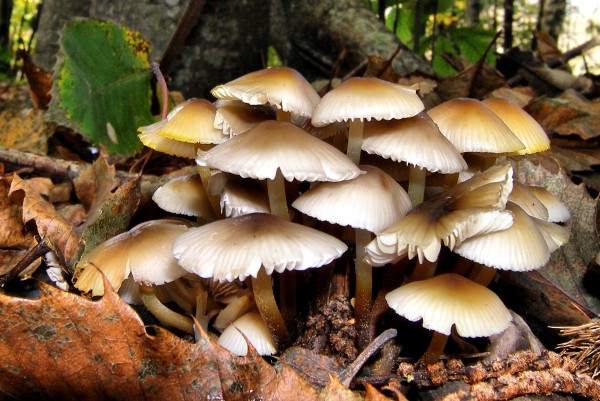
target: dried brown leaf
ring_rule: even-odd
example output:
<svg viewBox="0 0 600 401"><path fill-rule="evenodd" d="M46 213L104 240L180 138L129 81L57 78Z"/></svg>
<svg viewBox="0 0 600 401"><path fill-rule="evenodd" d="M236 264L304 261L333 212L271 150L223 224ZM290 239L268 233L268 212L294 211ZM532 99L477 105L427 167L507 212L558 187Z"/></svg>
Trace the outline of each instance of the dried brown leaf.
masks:
<svg viewBox="0 0 600 401"><path fill-rule="evenodd" d="M198 343L192 344L160 328L154 328L155 334L148 334L137 314L112 291L108 290L100 301L92 301L41 283L41 294L38 300L21 299L0 294L0 331L2 339L0 343L0 387L5 395L20 399L103 400L108 399L145 400L203 400L207 399L232 400L262 399L288 401L300 400L309 401L321 399L353 400L362 398L345 388L335 379L319 391L302 379L290 365L282 362L273 367L251 350L246 358L235 356L203 335Z"/></svg>
<svg viewBox="0 0 600 401"><path fill-rule="evenodd" d="M42 238L47 240L48 244L65 266L71 266L71 264L78 255L80 251L81 244L79 235L75 231L73 226L67 220L57 213L53 206L40 195L40 193L33 188L25 181L15 174L12 179L9 195L17 197L22 204L22 219L24 223L34 221L37 228L37 232Z"/></svg>
<svg viewBox="0 0 600 401"><path fill-rule="evenodd" d="M20 205L14 203L8 196L8 191L10 186L11 178L9 177L0 176L0 248L27 248L33 239L32 233L26 231L21 215L21 209ZM0 165L0 173L3 173L2 165Z"/></svg>

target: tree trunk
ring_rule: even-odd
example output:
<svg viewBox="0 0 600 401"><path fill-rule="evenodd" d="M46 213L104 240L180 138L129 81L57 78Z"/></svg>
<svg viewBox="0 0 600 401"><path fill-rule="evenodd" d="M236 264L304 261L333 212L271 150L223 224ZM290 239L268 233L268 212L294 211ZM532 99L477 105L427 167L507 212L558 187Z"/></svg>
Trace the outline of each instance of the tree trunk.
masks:
<svg viewBox="0 0 600 401"><path fill-rule="evenodd" d="M12 0L0 0L0 50L9 44L9 33L11 14L12 14L13 2Z"/></svg>
<svg viewBox="0 0 600 401"><path fill-rule="evenodd" d="M480 23L480 15L482 7L480 0L468 0L466 3L465 17L467 26L472 26L476 25Z"/></svg>
<svg viewBox="0 0 600 401"><path fill-rule="evenodd" d="M504 34L503 46L506 50L512 48L513 44L513 31L512 27L514 11L514 0L505 0L504 3L504 24L503 22Z"/></svg>
<svg viewBox="0 0 600 401"><path fill-rule="evenodd" d="M391 56L401 45L397 37L384 26L372 12L364 6L361 0L273 0L284 14L276 17L283 21L287 35L287 44L279 38L273 38L273 42L285 63L303 72L309 80L330 76L341 54L343 58L339 64L341 76L365 61L368 56L377 53L385 59ZM399 74L403 76L414 73L433 74L432 69L426 62L403 47L392 63L392 68ZM278 25L282 23L274 21Z"/></svg>
<svg viewBox="0 0 600 401"><path fill-rule="evenodd" d="M540 12L538 18L537 30L548 33L556 42L562 30L562 29L566 11L566 0L540 0Z"/></svg>

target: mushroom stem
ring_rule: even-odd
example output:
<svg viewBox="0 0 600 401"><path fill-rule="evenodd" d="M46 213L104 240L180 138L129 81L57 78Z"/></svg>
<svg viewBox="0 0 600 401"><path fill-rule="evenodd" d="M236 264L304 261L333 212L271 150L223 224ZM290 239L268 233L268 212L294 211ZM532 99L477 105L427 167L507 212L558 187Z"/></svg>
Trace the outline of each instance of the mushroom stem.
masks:
<svg viewBox="0 0 600 401"><path fill-rule="evenodd" d="M360 162L361 150L363 135L363 130L364 124L362 120L358 119L354 119L349 122L349 133L347 149L347 155L357 166Z"/></svg>
<svg viewBox="0 0 600 401"><path fill-rule="evenodd" d="M277 169L276 176L272 179L267 179L267 188L271 213L275 215L283 218L289 221L289 213L287 203L285 188L285 181L280 169Z"/></svg>
<svg viewBox="0 0 600 401"><path fill-rule="evenodd" d="M369 324L372 306L372 267L365 262L366 251L365 247L371 240L371 233L367 230L356 228L355 233L356 258L355 265L356 284L355 293L355 315L359 349L364 349L371 341L369 333Z"/></svg>
<svg viewBox="0 0 600 401"><path fill-rule="evenodd" d="M496 274L496 270L488 266L477 263L473 266L473 269L469 276L471 280L487 287L491 282L494 278Z"/></svg>
<svg viewBox="0 0 600 401"><path fill-rule="evenodd" d="M276 110L276 119L277 121L286 122L291 122L291 113L289 112L283 111L282 109L278 108Z"/></svg>
<svg viewBox="0 0 600 401"><path fill-rule="evenodd" d="M211 178L211 172L209 167L203 166L199 166L197 167L199 174L200 178L206 195L208 199L212 209L216 217L219 218L222 216L219 202L219 198L217 196L213 196L211 192L209 187L209 183Z"/></svg>
<svg viewBox="0 0 600 401"><path fill-rule="evenodd" d="M423 263L418 263L415 267L410 277L406 280L404 284L415 281L424 280L433 277L437 268L437 261L433 262L426 259L424 259Z"/></svg>
<svg viewBox="0 0 600 401"><path fill-rule="evenodd" d="M267 326L275 343L279 349L285 349L291 342L290 336L282 316L277 306L272 289L271 277L266 272L262 266L259 270L256 278L252 278L252 285L255 301L260 314L263 320Z"/></svg>
<svg viewBox="0 0 600 401"><path fill-rule="evenodd" d="M175 281L165 284L166 289L168 294L175 303L184 311L191 314L196 303L194 298L193 291L184 284L180 279L175 280Z"/></svg>
<svg viewBox="0 0 600 401"><path fill-rule="evenodd" d="M407 192L411 201L413 208L423 202L426 178L426 174L427 170L414 165L409 165L409 184Z"/></svg>
<svg viewBox="0 0 600 401"><path fill-rule="evenodd" d="M195 288L196 307L195 316L197 321L205 332L208 332L208 324L209 318L207 314L208 295L207 291L200 286Z"/></svg>
<svg viewBox="0 0 600 401"><path fill-rule="evenodd" d="M434 331L430 344L427 350L421 359L422 363L427 366L436 363L442 354L448 339L448 335L440 333Z"/></svg>
<svg viewBox="0 0 600 401"><path fill-rule="evenodd" d="M193 320L174 311L165 306L156 296L154 288L144 285L140 285L140 295L143 303L150 313L154 316L162 323L168 326L176 328L190 334L194 334L193 325Z"/></svg>

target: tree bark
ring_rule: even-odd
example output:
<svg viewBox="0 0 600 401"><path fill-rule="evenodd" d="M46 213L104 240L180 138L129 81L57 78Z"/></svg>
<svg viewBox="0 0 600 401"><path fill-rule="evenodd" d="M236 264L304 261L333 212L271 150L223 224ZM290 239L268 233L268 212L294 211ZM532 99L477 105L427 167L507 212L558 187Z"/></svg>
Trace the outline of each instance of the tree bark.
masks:
<svg viewBox="0 0 600 401"><path fill-rule="evenodd" d="M537 26L538 30L548 33L556 42L562 30L562 29L566 11L566 0L540 0L540 12L538 17L539 19Z"/></svg>
<svg viewBox="0 0 600 401"><path fill-rule="evenodd" d="M472 26L476 25L480 23L480 15L482 7L480 0L468 0L466 3L465 17L467 26Z"/></svg>
<svg viewBox="0 0 600 401"><path fill-rule="evenodd" d="M281 46L281 40L273 41L284 63L300 70L311 80L330 76L341 54L345 55L339 64L341 74L346 73L364 61L370 55L377 53L385 59L391 56L401 45L397 37L385 27L371 11L365 7L361 0L272 0L280 3L279 7L283 12L283 23L286 27L288 43ZM403 47L392 63L392 68L399 74L403 76L414 73L433 74L431 67L422 59Z"/></svg>
<svg viewBox="0 0 600 401"><path fill-rule="evenodd" d="M514 0L505 0L504 5L504 20L503 24L504 30L504 34L503 47L506 49L510 49L513 45L513 31L512 27L514 11Z"/></svg>

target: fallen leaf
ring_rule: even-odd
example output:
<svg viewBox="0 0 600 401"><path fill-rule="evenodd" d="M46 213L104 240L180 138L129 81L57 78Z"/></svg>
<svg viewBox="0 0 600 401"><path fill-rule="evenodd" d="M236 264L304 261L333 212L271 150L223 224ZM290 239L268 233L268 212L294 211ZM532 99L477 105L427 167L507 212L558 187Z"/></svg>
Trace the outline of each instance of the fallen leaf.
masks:
<svg viewBox="0 0 600 401"><path fill-rule="evenodd" d="M0 294L0 337L0 386L5 396L21 399L102 400L109 399L144 400L241 400L256 399L289 401L338 400L360 400L362 396L345 388L335 378L318 391L299 376L294 369L283 361L271 366L251 348L248 357L236 357L203 334L195 345L159 327L152 327L153 335L146 332L144 325L134 310L120 299L114 291L108 290L99 301L92 301L71 293L40 283L40 299L22 299Z"/></svg>
<svg viewBox="0 0 600 401"><path fill-rule="evenodd" d="M49 103L51 98L50 92L52 85L51 74L36 66L31 59L30 54L23 50L18 50L18 57L22 59L25 75L29 84L29 90L32 101L37 109L47 109Z"/></svg>
<svg viewBox="0 0 600 401"><path fill-rule="evenodd" d="M76 258L79 254L81 245L79 236L75 231L73 225L56 212L52 205L47 201L33 188L16 174L13 175L9 194L19 198L19 202L22 202L22 218L24 223L34 221L37 228L37 232L40 237L47 240L50 247L56 254L65 266L71 266L76 262Z"/></svg>
<svg viewBox="0 0 600 401"><path fill-rule="evenodd" d="M3 176L3 167L0 163L0 248L17 248L26 249L32 241L33 236L30 232L26 231L21 215L21 206L14 203L8 196L8 191L10 186L11 178Z"/></svg>
<svg viewBox="0 0 600 401"><path fill-rule="evenodd" d="M600 111L597 113L577 118L576 118L559 125L555 128L555 132L560 135L576 135L585 140L588 140L600 136Z"/></svg>
<svg viewBox="0 0 600 401"><path fill-rule="evenodd" d="M39 153L46 153L47 147L47 141L56 128L55 123L50 123L44 120L44 111L39 109L25 108L21 105L14 105L13 107L0 112L0 146L23 151L27 151Z"/></svg>

